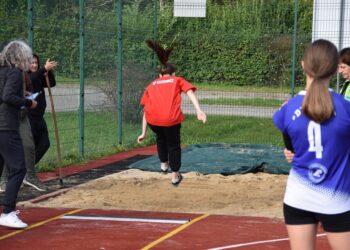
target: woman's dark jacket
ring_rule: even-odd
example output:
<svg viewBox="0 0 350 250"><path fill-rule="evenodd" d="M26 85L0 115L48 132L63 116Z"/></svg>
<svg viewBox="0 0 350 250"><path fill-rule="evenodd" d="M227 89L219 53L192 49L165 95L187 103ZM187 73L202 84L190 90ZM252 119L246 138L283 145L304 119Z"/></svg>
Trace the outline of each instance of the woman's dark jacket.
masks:
<svg viewBox="0 0 350 250"><path fill-rule="evenodd" d="M0 130L19 130L19 117L21 108L30 107L33 102L24 98L23 83L23 79L22 72L18 68L12 67L2 67L1 65L0 70Z"/></svg>
<svg viewBox="0 0 350 250"><path fill-rule="evenodd" d="M38 104L36 108L28 110L29 115L32 116L43 116L45 112L46 106L47 106L45 96L45 92L44 88L46 88L47 87L45 74L46 72L45 68L39 68L38 71L34 72L29 72L29 75L33 89L33 93L40 92L41 92L39 96L38 96L36 100ZM54 75L51 70L48 73L49 83L50 81L50 86L53 87L56 85L56 81Z"/></svg>

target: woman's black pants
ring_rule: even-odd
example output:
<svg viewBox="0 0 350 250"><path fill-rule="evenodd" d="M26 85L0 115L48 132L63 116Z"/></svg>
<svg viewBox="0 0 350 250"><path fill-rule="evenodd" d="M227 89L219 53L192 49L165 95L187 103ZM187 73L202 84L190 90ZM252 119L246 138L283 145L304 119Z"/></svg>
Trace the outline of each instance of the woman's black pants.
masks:
<svg viewBox="0 0 350 250"><path fill-rule="evenodd" d="M156 135L156 139L158 154L159 158L161 162L168 162L170 167L173 172L178 172L181 166L181 153L180 138L180 134L181 124L177 124L169 127L159 126L148 124L151 129Z"/></svg>
<svg viewBox="0 0 350 250"><path fill-rule="evenodd" d="M25 160L24 155L24 151L19 131L12 130L14 131L0 131L0 162L4 162L4 163L8 169L8 179L4 196L4 202L3 200L4 208L3 213L9 213L15 210L16 206L16 202L18 193L26 173Z"/></svg>

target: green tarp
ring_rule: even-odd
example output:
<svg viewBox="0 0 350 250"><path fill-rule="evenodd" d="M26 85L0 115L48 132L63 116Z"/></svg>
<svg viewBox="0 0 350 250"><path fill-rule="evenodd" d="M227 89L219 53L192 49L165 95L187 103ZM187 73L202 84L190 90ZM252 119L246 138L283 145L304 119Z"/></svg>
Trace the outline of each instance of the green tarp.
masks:
<svg viewBox="0 0 350 250"><path fill-rule="evenodd" d="M199 145L191 145L182 150L182 163L181 172L199 172L205 174L217 174L228 175L249 173L264 172L274 174L289 174L290 165L284 160L283 149L279 147L268 145L232 144L201 144ZM129 168L135 168L150 171L160 171L160 163L157 156L153 156L129 165Z"/></svg>

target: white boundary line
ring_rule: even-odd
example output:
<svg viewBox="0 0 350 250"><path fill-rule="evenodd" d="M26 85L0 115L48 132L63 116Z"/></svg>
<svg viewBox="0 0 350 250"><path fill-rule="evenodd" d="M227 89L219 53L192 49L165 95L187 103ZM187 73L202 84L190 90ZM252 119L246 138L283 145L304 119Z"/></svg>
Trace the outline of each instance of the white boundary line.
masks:
<svg viewBox="0 0 350 250"><path fill-rule="evenodd" d="M247 246L254 245L269 243L271 243L283 241L287 241L290 239L288 238L282 238L280 239L269 240L259 241L251 242L238 244L226 246L215 248L207 249L210 250L220 250L236 248ZM319 234L315 236L319 237L326 236L325 232L324 234Z"/></svg>
<svg viewBox="0 0 350 250"><path fill-rule="evenodd" d="M138 218L120 217L116 217L96 216L82 216L66 215L68 216L64 216L60 219L65 219L82 220L86 220L105 221L109 221L128 222L136 222L155 223L160 223L179 224L184 224L190 221L188 220L183 220L177 219L179 220L173 219L154 219Z"/></svg>

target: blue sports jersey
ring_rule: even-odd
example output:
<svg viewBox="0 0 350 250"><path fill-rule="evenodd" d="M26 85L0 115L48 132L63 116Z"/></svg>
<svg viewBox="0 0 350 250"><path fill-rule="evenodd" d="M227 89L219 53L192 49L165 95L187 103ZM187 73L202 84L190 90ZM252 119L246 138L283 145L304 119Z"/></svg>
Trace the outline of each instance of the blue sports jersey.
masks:
<svg viewBox="0 0 350 250"><path fill-rule="evenodd" d="M284 202L290 206L308 211L326 214L336 214L345 212L350 210L350 163L349 159L350 155L350 102L346 101L342 95L332 92L335 114L332 118L320 124L313 121L303 114L301 110L302 103L306 92L302 90L298 95L291 99L276 112L273 116L273 120L277 128L290 136L295 153L285 192Z"/></svg>

